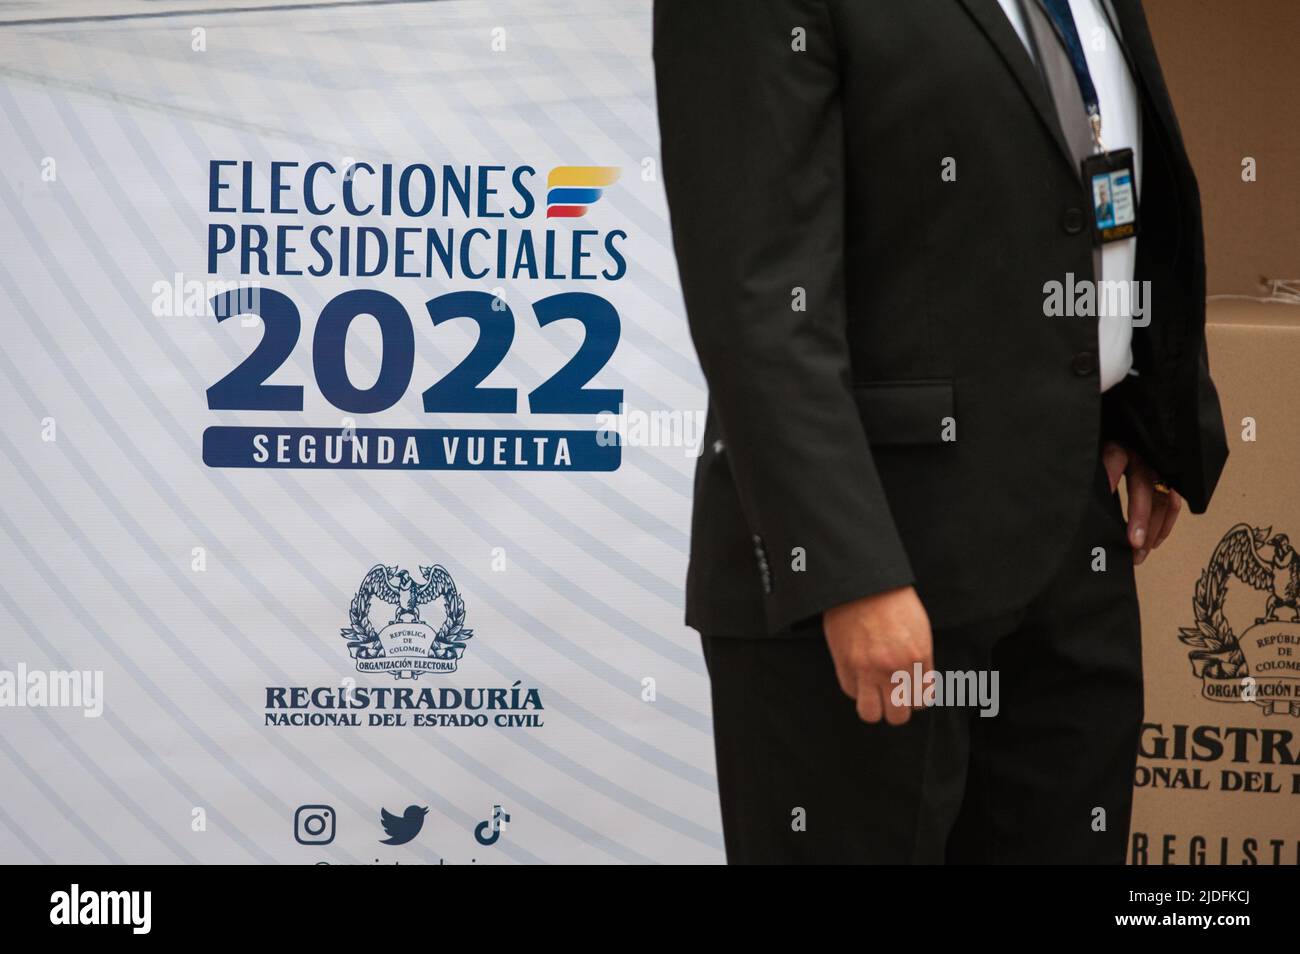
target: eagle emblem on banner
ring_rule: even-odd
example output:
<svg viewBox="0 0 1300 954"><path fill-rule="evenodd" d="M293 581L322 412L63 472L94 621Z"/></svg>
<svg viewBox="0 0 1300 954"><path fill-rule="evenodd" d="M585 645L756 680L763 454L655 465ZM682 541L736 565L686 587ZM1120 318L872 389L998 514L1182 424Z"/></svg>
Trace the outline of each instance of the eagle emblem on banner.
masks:
<svg viewBox="0 0 1300 954"><path fill-rule="evenodd" d="M417 678L426 672L443 673L454 672L474 631L464 628L465 605L448 571L440 565L419 566L422 582L400 567L376 564L365 574L349 607L349 625L340 630L359 672L373 673L388 672L398 679ZM440 600L445 616L436 630L421 618L421 608ZM392 618L377 629L372 621L371 612L375 600L393 607Z"/></svg>

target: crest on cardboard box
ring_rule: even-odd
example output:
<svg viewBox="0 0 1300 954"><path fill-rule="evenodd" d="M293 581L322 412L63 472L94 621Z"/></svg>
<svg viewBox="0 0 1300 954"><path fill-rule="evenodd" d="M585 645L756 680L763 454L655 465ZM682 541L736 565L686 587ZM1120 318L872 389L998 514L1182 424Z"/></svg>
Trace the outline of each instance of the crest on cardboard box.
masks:
<svg viewBox="0 0 1300 954"><path fill-rule="evenodd" d="M1251 703L1263 707L1265 715L1280 714L1300 715L1300 560L1286 535L1240 523L1223 535L1198 580L1193 597L1194 626L1179 629L1179 639L1191 648L1189 656L1195 676L1202 682L1202 696L1210 701Z"/></svg>

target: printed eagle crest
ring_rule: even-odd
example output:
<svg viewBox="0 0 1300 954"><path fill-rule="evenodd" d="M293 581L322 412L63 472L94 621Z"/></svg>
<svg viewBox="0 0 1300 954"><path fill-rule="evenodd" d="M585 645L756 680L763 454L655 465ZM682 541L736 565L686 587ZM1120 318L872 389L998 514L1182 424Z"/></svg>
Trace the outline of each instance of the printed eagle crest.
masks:
<svg viewBox="0 0 1300 954"><path fill-rule="evenodd" d="M409 572L396 566L377 564L366 573L349 607L349 625L340 630L354 658L374 658L382 654L379 636L368 616L371 600L377 599L397 607L392 623L421 623L419 605L442 599L446 611L446 618L432 639L436 647L433 653L441 658L449 658L463 651L465 641L473 636L473 630L464 628L465 605L448 571L440 565L419 566L425 582L416 582Z"/></svg>
<svg viewBox="0 0 1300 954"><path fill-rule="evenodd" d="M454 586L450 586L450 577L442 566L423 566L419 568L426 581L418 584L407 570L377 564L368 571L362 582L362 590L368 590L375 598L398 607L393 622L420 622L419 605L441 598L449 589L454 593Z"/></svg>
<svg viewBox="0 0 1300 954"><path fill-rule="evenodd" d="M1253 529L1245 524L1238 524L1226 533L1216 548L1210 562L1210 568L1229 573L1258 590L1268 592L1264 617L1257 622L1279 621L1278 610L1284 607L1291 610L1291 621L1300 621L1300 562L1296 557L1296 552L1285 534L1270 535L1272 527ZM1266 561L1259 552L1264 545L1272 548L1272 558Z"/></svg>

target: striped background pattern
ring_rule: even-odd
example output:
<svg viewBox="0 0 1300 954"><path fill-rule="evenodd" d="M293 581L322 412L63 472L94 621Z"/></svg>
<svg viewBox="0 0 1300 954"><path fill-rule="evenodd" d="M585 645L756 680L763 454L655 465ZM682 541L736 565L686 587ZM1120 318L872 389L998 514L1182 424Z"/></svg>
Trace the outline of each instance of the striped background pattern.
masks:
<svg viewBox="0 0 1300 954"><path fill-rule="evenodd" d="M505 282L501 291L519 317L515 346L487 384L530 390L572 355L581 332L533 323L528 303L562 290L603 293L622 315L623 339L592 387L620 387L633 408L702 412L705 392L684 323L657 160L648 1L638 0L445 0L399 3L279 3L261 0L0 1L0 412L0 668L103 669L107 708L99 720L68 709L0 708L0 861L87 863L713 863L721 860L706 678L696 636L680 622L693 459L683 447L629 447L614 474L209 470L199 460L202 428L215 424L329 425L342 416L318 395L306 342L322 305L357 279L267 279L302 309L304 339L273 382L304 384L306 413L208 411L203 393L253 347L261 331L197 317L153 315L154 282L204 277L207 164L212 158L391 162L474 163L619 166L622 176L580 220L585 227L626 229L629 277L616 283ZM459 586L475 636L459 670L437 686L538 686L547 710L541 730L265 728L264 687L383 683L355 672L338 632L361 577L373 563L446 565ZM421 320L425 299L478 284L385 278L367 283L401 299L416 323L413 387L378 424L428 427L418 393L460 361L477 333L461 321L437 330ZM293 840L293 813L300 804L330 804L339 814L334 844L306 848ZM404 847L380 846L379 808L399 813L410 803L431 808L422 834ZM592 418L520 415L445 416L439 426L592 427ZM359 322L349 343L349 366L358 381L377 368L378 338ZM472 836L497 803L512 815L506 835L485 849ZM206 30L206 52L191 50L193 28ZM206 549L207 571L191 569L194 547ZM205 809L207 830L192 831L192 809ZM41 440L44 419L57 421L57 441ZM655 679L657 699L642 701L644 678ZM58 178L41 179L47 157Z"/></svg>

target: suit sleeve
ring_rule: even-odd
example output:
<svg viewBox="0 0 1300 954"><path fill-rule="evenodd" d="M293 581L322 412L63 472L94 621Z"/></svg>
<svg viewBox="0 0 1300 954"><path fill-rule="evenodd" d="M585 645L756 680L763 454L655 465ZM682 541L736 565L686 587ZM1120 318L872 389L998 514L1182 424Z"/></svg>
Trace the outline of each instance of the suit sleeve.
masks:
<svg viewBox="0 0 1300 954"><path fill-rule="evenodd" d="M1196 368L1197 379L1196 452L1193 457L1195 473L1183 493L1193 513L1200 514L1205 512L1225 465L1229 453L1226 438L1223 414L1216 388L1210 375L1206 342L1202 341Z"/></svg>
<svg viewBox="0 0 1300 954"><path fill-rule="evenodd" d="M773 632L847 601L913 582L912 571L887 504L851 387L844 290L845 147L835 40L828 10L822 0L656 0L654 47L663 170L687 315L746 522L769 572L765 618ZM807 564L799 570L796 548L802 548Z"/></svg>

